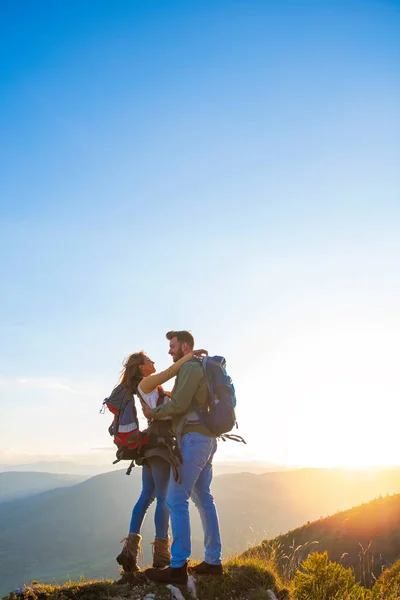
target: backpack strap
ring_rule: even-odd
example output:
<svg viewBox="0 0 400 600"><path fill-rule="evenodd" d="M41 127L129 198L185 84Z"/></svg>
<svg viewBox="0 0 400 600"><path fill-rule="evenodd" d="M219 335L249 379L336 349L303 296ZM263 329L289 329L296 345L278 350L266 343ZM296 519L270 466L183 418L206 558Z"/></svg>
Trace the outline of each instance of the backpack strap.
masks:
<svg viewBox="0 0 400 600"><path fill-rule="evenodd" d="M202 363L203 373L206 383L208 390L209 395L210 397L210 401L213 397L213 392L209 378L207 374L206 368L209 358L210 357L206 356L201 359L200 359ZM202 426L208 429L205 421L203 412L199 406L197 409L196 407L196 413L200 422Z"/></svg>
<svg viewBox="0 0 400 600"><path fill-rule="evenodd" d="M241 436L234 434L223 434L217 437L223 441L229 440L237 442L241 442L245 444L247 444L247 443Z"/></svg>
<svg viewBox="0 0 400 600"><path fill-rule="evenodd" d="M139 390L139 386L138 386L135 391L135 392L139 398L140 401L143 409L143 405L144 406L148 408L150 408L148 404L147 404L140 391Z"/></svg>
<svg viewBox="0 0 400 600"><path fill-rule="evenodd" d="M164 391L162 386L161 385L157 387L158 394L158 398L156 403L156 407L161 406L164 402L166 396L167 398L167 394Z"/></svg>
<svg viewBox="0 0 400 600"><path fill-rule="evenodd" d="M126 475L130 475L132 470L135 466L135 462L136 461L132 460L126 472Z"/></svg>
<svg viewBox="0 0 400 600"><path fill-rule="evenodd" d="M211 399L212 399L214 394L210 379L207 374L207 365L209 358L210 357L207 356L203 357L202 362L203 371L205 378L207 386Z"/></svg>

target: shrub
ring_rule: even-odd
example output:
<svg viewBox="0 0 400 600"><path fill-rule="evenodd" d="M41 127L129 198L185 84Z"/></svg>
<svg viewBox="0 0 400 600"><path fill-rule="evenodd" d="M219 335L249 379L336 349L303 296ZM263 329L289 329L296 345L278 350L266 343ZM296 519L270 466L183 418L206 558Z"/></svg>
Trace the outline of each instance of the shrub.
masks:
<svg viewBox="0 0 400 600"><path fill-rule="evenodd" d="M306 560L302 562L294 577L295 596L299 600L343 600L369 600L371 597L371 592L363 587L355 581L354 575L351 569L330 561L327 552L319 553L313 552Z"/></svg>
<svg viewBox="0 0 400 600"><path fill-rule="evenodd" d="M375 584L372 589L372 595L374 600L398 600L400 597L400 559L389 569L383 572Z"/></svg>

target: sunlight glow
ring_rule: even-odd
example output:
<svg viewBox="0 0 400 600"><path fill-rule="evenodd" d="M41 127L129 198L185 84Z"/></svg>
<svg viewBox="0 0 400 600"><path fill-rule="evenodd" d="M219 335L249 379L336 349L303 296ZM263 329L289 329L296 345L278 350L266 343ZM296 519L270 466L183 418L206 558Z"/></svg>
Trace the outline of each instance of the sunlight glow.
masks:
<svg viewBox="0 0 400 600"><path fill-rule="evenodd" d="M239 407L239 421L249 433L250 446L259 457L294 465L309 465L322 467L341 466L371 466L400 464L400 458L397 441L398 403L400 384L398 366L398 348L399 331L374 324L343 323L301 328L289 335L258 365L257 374L258 384L249 390L242 377L240 384L240 396L247 397L250 391L250 411L243 401Z"/></svg>

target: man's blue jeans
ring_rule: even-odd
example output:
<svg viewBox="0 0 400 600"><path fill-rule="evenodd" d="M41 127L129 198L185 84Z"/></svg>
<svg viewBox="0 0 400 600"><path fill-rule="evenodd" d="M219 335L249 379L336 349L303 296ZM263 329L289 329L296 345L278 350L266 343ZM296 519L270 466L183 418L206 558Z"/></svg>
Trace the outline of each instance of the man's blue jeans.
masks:
<svg viewBox="0 0 400 600"><path fill-rule="evenodd" d="M129 532L140 534L141 527L148 508L156 497L157 501L154 518L155 524L155 537L162 539L168 539L169 513L166 503L166 499L170 474L170 465L164 460L157 457L152 457L146 461L142 468L142 489L141 494L133 509L132 514Z"/></svg>
<svg viewBox="0 0 400 600"><path fill-rule="evenodd" d="M210 491L210 486L212 479L212 459L217 447L216 439L211 437L192 432L183 436L180 447L183 459L182 468L182 484L176 483L171 473L167 497L167 504L170 510L170 515L173 540L171 551L172 556L171 567L176 568L183 566L191 555L191 537L189 513L189 498L191 497L199 511L204 533L205 561L210 564L217 565L221 564L221 543L217 513L213 497Z"/></svg>

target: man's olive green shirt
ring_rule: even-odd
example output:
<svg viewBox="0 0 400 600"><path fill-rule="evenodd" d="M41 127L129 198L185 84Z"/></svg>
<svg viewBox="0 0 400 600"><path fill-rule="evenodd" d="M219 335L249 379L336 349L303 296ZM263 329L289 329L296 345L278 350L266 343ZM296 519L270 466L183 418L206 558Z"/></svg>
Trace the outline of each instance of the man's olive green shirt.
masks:
<svg viewBox="0 0 400 600"><path fill-rule="evenodd" d="M171 401L151 410L151 418L156 419L161 419L165 417L172 417L172 424L175 433L183 417L189 413L206 407L208 402L208 390L201 362L195 358L182 365L181 367L171 394ZM200 424L192 424L188 423L184 425L182 433L196 432L205 435L215 437L207 428Z"/></svg>

